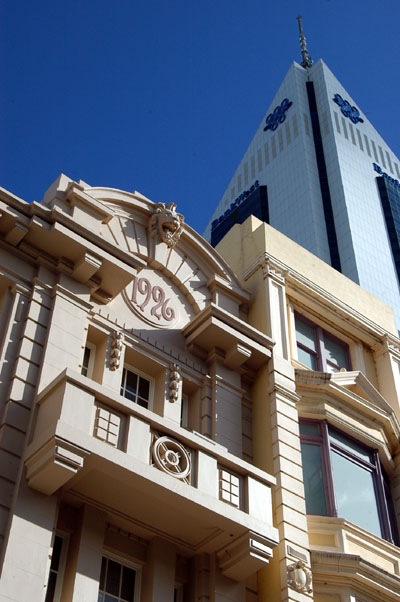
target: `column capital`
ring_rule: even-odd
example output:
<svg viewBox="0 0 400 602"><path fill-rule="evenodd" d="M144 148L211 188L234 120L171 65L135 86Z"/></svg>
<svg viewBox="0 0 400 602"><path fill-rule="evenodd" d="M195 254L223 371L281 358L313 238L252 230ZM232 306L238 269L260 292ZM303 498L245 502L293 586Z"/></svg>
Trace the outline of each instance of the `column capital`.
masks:
<svg viewBox="0 0 400 602"><path fill-rule="evenodd" d="M287 273L288 273L286 266L278 260L268 254L269 253L263 252L243 273L243 278L246 282L259 268L262 268L264 280L268 277L274 280L284 286Z"/></svg>

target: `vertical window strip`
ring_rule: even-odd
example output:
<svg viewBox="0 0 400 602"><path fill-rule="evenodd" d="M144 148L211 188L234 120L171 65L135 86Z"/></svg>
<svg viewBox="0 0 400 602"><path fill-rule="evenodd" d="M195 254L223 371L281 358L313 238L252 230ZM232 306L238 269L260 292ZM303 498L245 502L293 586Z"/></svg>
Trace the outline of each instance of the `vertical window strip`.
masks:
<svg viewBox="0 0 400 602"><path fill-rule="evenodd" d="M348 141L349 138L348 137L347 127L346 124L345 119L344 117L341 117L342 122L342 126L345 137Z"/></svg>
<svg viewBox="0 0 400 602"><path fill-rule="evenodd" d="M244 165L244 186L247 186L248 184L249 179L248 168L248 162L245 162Z"/></svg>
<svg viewBox="0 0 400 602"><path fill-rule="evenodd" d="M375 144L374 140L371 139L371 143L373 151L374 156L376 163L379 163L379 161Z"/></svg>
<svg viewBox="0 0 400 602"><path fill-rule="evenodd" d="M297 137L299 132L298 131L298 126L297 117L295 113L293 116L292 122L293 120L293 127L294 137Z"/></svg>
<svg viewBox="0 0 400 602"><path fill-rule="evenodd" d="M251 173L251 179L254 180L255 178L255 159L253 154L250 159Z"/></svg>
<svg viewBox="0 0 400 602"><path fill-rule="evenodd" d="M291 141L291 134L289 121L287 119L285 128L286 130L286 139L287 145L289 145Z"/></svg>
<svg viewBox="0 0 400 602"><path fill-rule="evenodd" d="M304 125L306 134L309 136L310 136L310 131L308 117L305 113L303 113Z"/></svg>
<svg viewBox="0 0 400 602"><path fill-rule="evenodd" d="M258 149L257 154L258 172L261 172L262 170L262 150L260 149Z"/></svg>
<svg viewBox="0 0 400 602"><path fill-rule="evenodd" d="M269 157L269 150L267 141L264 145L264 153L265 165L266 167L269 163L270 162Z"/></svg>
<svg viewBox="0 0 400 602"><path fill-rule="evenodd" d="M387 168L385 160L383 153L383 151L380 145L378 145L378 150L379 148L380 155L382 162L382 164L385 169Z"/></svg>
<svg viewBox="0 0 400 602"><path fill-rule="evenodd" d="M231 200L234 200L235 198L235 187L232 187L231 190Z"/></svg>
<svg viewBox="0 0 400 602"><path fill-rule="evenodd" d="M361 150L364 151L362 139L360 132L356 127L356 129L359 145Z"/></svg>
<svg viewBox="0 0 400 602"><path fill-rule="evenodd" d="M334 117L335 121L336 129L339 134L341 134L341 131L338 116L336 111L334 111Z"/></svg>
<svg viewBox="0 0 400 602"><path fill-rule="evenodd" d="M353 145L356 145L356 142L354 134L353 126L350 122L348 125L349 125L350 133Z"/></svg>
<svg viewBox="0 0 400 602"><path fill-rule="evenodd" d="M366 135L364 133L364 140L368 155L371 157L371 153L368 139Z"/></svg>
<svg viewBox="0 0 400 602"><path fill-rule="evenodd" d="M386 156L390 171L393 173L394 173L393 170L391 160L388 152L386 150L385 152Z"/></svg>
<svg viewBox="0 0 400 602"><path fill-rule="evenodd" d="M276 147L275 135L273 135L271 140L271 144L272 154L273 159L276 158L277 154Z"/></svg>
<svg viewBox="0 0 400 602"><path fill-rule="evenodd" d="M395 170L398 177L400 180L400 173L397 163L394 163Z"/></svg>
<svg viewBox="0 0 400 602"><path fill-rule="evenodd" d="M283 150L284 145L283 144L283 136L281 128L280 130L279 128L278 133L279 151L282 152Z"/></svg>
<svg viewBox="0 0 400 602"><path fill-rule="evenodd" d="M325 135L328 135L329 133L329 126L328 121L327 114L325 111L322 115L322 123Z"/></svg>
<svg viewBox="0 0 400 602"><path fill-rule="evenodd" d="M238 192L239 195L242 189L242 178L240 173L237 178Z"/></svg>

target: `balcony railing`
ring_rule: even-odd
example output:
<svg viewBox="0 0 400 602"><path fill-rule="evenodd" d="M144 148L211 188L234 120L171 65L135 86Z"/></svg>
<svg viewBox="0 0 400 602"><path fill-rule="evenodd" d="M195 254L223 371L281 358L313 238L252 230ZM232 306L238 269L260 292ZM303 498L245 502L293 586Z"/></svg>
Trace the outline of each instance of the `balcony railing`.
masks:
<svg viewBox="0 0 400 602"><path fill-rule="evenodd" d="M65 370L38 395L36 402L38 407L32 440L26 451L25 462L29 486L49 496L61 488L63 492L104 508L110 515L135 524L135 533L150 538L157 534L172 540L187 553L217 552L221 568L226 576L241 580L259 569L271 556L273 547L278 543L277 531L272 524L271 487L275 482L273 477L231 454L205 437L189 431L154 413L131 402L112 390L70 370Z"/></svg>

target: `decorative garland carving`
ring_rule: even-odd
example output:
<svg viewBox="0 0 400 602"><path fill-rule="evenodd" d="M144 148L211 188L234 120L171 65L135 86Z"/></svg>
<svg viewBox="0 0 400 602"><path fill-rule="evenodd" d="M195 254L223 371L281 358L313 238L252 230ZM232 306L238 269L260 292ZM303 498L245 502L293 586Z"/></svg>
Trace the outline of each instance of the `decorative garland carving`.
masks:
<svg viewBox="0 0 400 602"><path fill-rule="evenodd" d="M120 365L120 362L123 345L123 337L122 332L118 331L113 331L112 334L111 344L110 363L110 367L113 371L118 369Z"/></svg>
<svg viewBox="0 0 400 602"><path fill-rule="evenodd" d="M149 228L150 234L153 239L158 239L167 244L167 246L171 248L175 246L179 240L183 229L184 218L182 214L176 213L176 204L171 201L168 205L160 202L155 205L154 211L149 222Z"/></svg>
<svg viewBox="0 0 400 602"><path fill-rule="evenodd" d="M181 370L178 364L172 363L170 367L171 373L170 371L169 386L169 399L170 403L174 403L178 401L179 397L181 380L182 382Z"/></svg>
<svg viewBox="0 0 400 602"><path fill-rule="evenodd" d="M303 593L311 593L312 591L311 582L312 584L312 575L311 571L303 560L299 560L298 562L288 566L288 586L297 591Z"/></svg>
<svg viewBox="0 0 400 602"><path fill-rule="evenodd" d="M189 453L182 444L175 440L166 436L163 436L156 439L153 445L152 453L155 464L161 470L174 477L189 483L188 477L190 476L191 468L191 459Z"/></svg>

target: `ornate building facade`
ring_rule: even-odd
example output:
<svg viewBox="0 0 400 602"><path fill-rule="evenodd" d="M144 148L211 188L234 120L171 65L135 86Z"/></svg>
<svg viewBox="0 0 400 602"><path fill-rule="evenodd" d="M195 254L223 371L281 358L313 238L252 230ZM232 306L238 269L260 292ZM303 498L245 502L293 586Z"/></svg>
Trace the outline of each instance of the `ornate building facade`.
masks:
<svg viewBox="0 0 400 602"><path fill-rule="evenodd" d="M253 216L231 229L215 250L185 223L174 204L155 204L140 194L95 187L60 176L39 203L28 204L4 190L0 191L1 395L0 465L1 473L1 600L24 602L208 602L371 602L400 599L398 520L400 511L399 344L391 308L298 245Z"/></svg>
<svg viewBox="0 0 400 602"><path fill-rule="evenodd" d="M257 376L252 387L254 464L275 476L277 483L273 490L273 521L279 532L279 546L275 549L273 561L259 572L259 600L314 600L318 602L371 602L400 600L400 559L399 536L400 500L400 446L399 439L400 345L392 312L389 307L318 258L252 215L241 225L235 225L216 247L222 255L229 258L230 264L250 293L249 323L258 327L274 341L273 355L263 374Z"/></svg>
<svg viewBox="0 0 400 602"><path fill-rule="evenodd" d="M1 194L1 379L1 539L2 545L0 599L18 601L174 601L214 599L244 601L257 595L257 570L268 562L279 539L272 521L272 488L276 479L252 463L250 382L272 356L273 340L248 324L245 308L250 298L226 263L201 237L184 224L174 205L155 204L139 194L90 187L62 176L50 187L41 203L28 204L3 190Z"/></svg>

